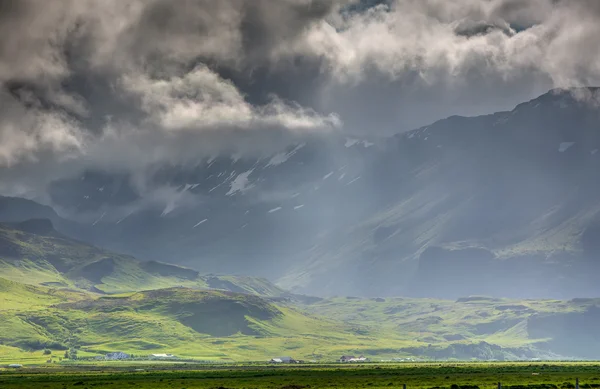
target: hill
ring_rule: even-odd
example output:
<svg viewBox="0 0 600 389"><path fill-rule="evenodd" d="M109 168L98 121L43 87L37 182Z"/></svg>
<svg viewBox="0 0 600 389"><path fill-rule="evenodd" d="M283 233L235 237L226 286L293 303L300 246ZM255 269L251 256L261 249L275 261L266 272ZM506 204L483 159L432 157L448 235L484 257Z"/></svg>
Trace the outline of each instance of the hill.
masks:
<svg viewBox="0 0 600 389"><path fill-rule="evenodd" d="M282 354L292 354L298 358L305 358L333 360L351 347L363 348L382 347L391 343L401 347L415 344L400 338L375 338L369 334L357 333L350 327L340 322L305 313L299 309L275 303L258 296L221 291L180 288L165 289L99 297L91 294L85 298L48 299L46 307L24 305L11 310L0 305L0 360L20 360L41 354L42 348L51 348L57 355L62 350L76 348L80 357L93 357L113 351L121 351L146 356L152 353L173 353L180 357L215 360L266 360ZM30 289L35 296L46 296L49 290L43 287L21 286Z"/></svg>
<svg viewBox="0 0 600 389"><path fill-rule="evenodd" d="M210 360L258 361L281 355L292 355L300 359L331 361L348 354L363 354L375 360L396 358L477 359L481 360L573 358L598 358L599 335L594 324L599 317L600 300L586 299L567 301L508 300L483 297L462 298L456 301L425 299L386 298L366 299L351 297L327 299L305 304L225 291L173 288L104 296L22 284L0 278L0 361L42 358L41 349L50 348L57 356L67 349L77 349L80 358L103 355L109 352L122 351L141 356L157 353L171 353L183 358Z"/></svg>
<svg viewBox="0 0 600 389"><path fill-rule="evenodd" d="M29 284L34 284L65 288L76 288L102 293L111 293L155 289L177 286L218 289L269 296L283 296L285 292L271 284L267 280L249 277L202 275L196 270L154 261L141 261L131 256L113 253L67 237L55 230L48 219L34 219L19 223L0 224L0 273L3 278Z"/></svg>
<svg viewBox="0 0 600 389"><path fill-rule="evenodd" d="M367 332L383 334L395 333L413 339L419 346L401 350L422 357L468 359L517 359L570 357L595 359L599 355L596 351L600 345L600 336L592 324L599 313L600 299L578 299L569 301L551 300L516 300L481 297L461 298L455 301L430 299L398 298L385 298L364 299L348 297L340 297L318 301L305 307L308 312L336 319ZM389 353L391 350L370 350L372 354Z"/></svg>

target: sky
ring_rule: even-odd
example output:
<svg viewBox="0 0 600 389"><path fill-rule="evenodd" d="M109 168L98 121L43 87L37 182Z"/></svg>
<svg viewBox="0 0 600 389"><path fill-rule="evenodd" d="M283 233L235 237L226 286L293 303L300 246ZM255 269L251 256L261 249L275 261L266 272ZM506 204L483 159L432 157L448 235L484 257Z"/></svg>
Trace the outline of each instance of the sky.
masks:
<svg viewBox="0 0 600 389"><path fill-rule="evenodd" d="M21 195L39 191L53 179L76 174L88 167L129 173L167 162L183 163L200 155L249 155L274 153L304 134L336 132L368 137L404 132L454 114L474 115L509 109L552 88L600 85L600 2L593 0L360 0L64 0L58 1L0 0L0 193Z"/></svg>

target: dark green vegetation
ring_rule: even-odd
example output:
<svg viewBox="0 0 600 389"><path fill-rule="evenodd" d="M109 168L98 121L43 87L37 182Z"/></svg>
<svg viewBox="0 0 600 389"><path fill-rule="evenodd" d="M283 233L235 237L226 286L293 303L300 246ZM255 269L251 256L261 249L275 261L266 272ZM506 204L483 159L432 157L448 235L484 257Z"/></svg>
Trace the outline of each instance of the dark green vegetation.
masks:
<svg viewBox="0 0 600 389"><path fill-rule="evenodd" d="M161 370L161 366L147 366L145 371L133 372L129 369L113 370L107 367L104 371L84 372L73 370L35 370L31 369L15 372L1 372L0 385L4 388L28 388L32 387L49 388L121 388L125 387L146 388L262 388L285 389L318 388L380 388L401 387L405 383L408 389L417 388L456 389L496 388L499 381L508 389L573 389L576 377L580 379L580 388L587 389L600 387L600 366L579 364L524 364L520 365L500 364L460 364L456 365L434 365L345 367L317 366L298 368L251 367L229 368L202 368L198 366L183 367L178 370Z"/></svg>

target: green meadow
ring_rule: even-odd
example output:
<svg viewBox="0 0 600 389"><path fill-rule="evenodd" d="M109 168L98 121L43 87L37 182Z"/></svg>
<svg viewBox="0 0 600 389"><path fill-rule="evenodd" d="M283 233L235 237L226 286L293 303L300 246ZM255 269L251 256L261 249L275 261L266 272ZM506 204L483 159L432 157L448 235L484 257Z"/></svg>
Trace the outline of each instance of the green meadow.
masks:
<svg viewBox="0 0 600 389"><path fill-rule="evenodd" d="M527 363L517 364L507 363L499 364L463 363L459 364L426 364L339 366L328 365L295 367L239 366L203 367L199 365L183 365L175 369L162 365L132 366L116 368L105 365L92 371L86 371L76 367L55 369L25 369L18 371L0 371L0 387L5 388L113 388L202 388L213 389L217 388L246 389L250 388L289 389L314 388L382 388L399 387L431 389L496 389L499 382L507 389L571 389L575 387L576 379L580 380L580 388L600 388L600 365L588 363Z"/></svg>

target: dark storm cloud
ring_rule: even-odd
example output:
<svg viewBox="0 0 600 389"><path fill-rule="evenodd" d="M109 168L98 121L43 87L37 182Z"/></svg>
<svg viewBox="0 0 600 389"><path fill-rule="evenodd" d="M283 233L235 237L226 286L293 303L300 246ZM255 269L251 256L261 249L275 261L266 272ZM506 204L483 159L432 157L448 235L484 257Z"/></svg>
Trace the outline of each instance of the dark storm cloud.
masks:
<svg viewBox="0 0 600 389"><path fill-rule="evenodd" d="M600 78L600 55L596 38L600 35L600 6L596 1L516 0L399 0L375 1L325 0L184 0L176 2L161 0L68 0L52 2L2 0L0 6L0 176L4 188L31 188L34 181L41 187L55 175L72 174L75 167L95 166L123 170L144 170L146 166L164 161L185 160L200 153L268 153L301 134L339 129L354 133L402 131L453 114L477 114L510 107L551 87L596 84Z"/></svg>

